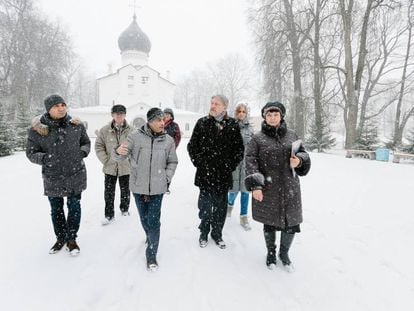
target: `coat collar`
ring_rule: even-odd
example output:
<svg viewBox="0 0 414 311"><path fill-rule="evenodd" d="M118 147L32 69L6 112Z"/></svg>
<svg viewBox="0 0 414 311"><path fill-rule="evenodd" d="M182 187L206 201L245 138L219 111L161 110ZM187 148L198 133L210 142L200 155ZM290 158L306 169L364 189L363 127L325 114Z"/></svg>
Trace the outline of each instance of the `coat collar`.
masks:
<svg viewBox="0 0 414 311"><path fill-rule="evenodd" d="M287 132L287 126L286 122L282 119L279 127L274 127L270 126L264 121L262 122L262 126L261 130L264 134L268 136L277 138L281 138L285 136Z"/></svg>

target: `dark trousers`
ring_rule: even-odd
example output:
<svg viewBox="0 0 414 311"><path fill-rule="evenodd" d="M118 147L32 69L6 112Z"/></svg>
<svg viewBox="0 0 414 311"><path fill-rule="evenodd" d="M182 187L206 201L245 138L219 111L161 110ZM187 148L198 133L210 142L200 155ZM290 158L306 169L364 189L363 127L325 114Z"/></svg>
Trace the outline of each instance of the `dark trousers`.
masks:
<svg viewBox="0 0 414 311"><path fill-rule="evenodd" d="M81 205L80 207L81 194L73 195L67 197L67 201L68 215L66 220L64 209L64 197L48 197L51 207L51 217L54 229L55 234L58 240L65 241L72 240L76 240L78 231L80 226L81 214Z"/></svg>
<svg viewBox="0 0 414 311"><path fill-rule="evenodd" d="M200 192L198 202L199 213L199 217L201 221L199 227L201 235L207 236L211 228L211 236L214 240L222 238L222 232L226 218L227 210L228 194L227 190L220 192L214 192L204 189L200 188Z"/></svg>
<svg viewBox="0 0 414 311"><path fill-rule="evenodd" d="M140 220L143 228L146 234L147 240L146 256L147 260L155 260L157 253L159 244L160 234L160 228L161 206L163 194L148 196L150 195L143 195L134 193L135 202L140 216Z"/></svg>
<svg viewBox="0 0 414 311"><path fill-rule="evenodd" d="M114 176L105 174L105 189L104 193L105 205L105 217L110 218L114 217L114 208L115 190L117 179L119 179L120 193L120 210L123 212L127 212L129 209L130 200L129 179L129 175L119 176Z"/></svg>

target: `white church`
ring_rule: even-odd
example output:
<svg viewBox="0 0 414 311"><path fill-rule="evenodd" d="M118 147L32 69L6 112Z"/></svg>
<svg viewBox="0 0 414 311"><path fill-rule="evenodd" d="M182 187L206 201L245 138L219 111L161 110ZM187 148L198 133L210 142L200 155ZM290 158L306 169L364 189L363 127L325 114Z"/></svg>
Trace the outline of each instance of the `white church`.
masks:
<svg viewBox="0 0 414 311"><path fill-rule="evenodd" d="M182 132L182 136L189 137L198 118L200 118L202 114L176 109L173 102L175 89L175 84L169 80L169 77L162 77L160 73L148 65L149 55L151 48L151 43L148 37L139 27L134 14L132 23L121 34L118 39L118 45L120 49L122 61L122 66L117 70L97 79L98 97L98 106L71 109L70 113L81 118L87 126L88 134L92 137L96 137L96 131L106 124L111 121L111 107L116 104L123 104L127 109L127 121L132 124L137 128L143 125L146 121L146 114L149 109L153 107L159 107L160 109L173 108L175 120L179 125Z"/></svg>

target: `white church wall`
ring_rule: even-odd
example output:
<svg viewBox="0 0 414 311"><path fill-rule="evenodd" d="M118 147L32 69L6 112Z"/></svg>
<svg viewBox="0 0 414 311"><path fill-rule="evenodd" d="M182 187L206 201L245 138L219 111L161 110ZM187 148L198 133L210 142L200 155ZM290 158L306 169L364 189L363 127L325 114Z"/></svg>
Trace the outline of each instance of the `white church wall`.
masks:
<svg viewBox="0 0 414 311"><path fill-rule="evenodd" d="M202 117L202 115L201 114L177 109L173 109L174 113L174 122L175 122L179 125L182 135L182 137L190 137L193 131L195 125L198 119Z"/></svg>
<svg viewBox="0 0 414 311"><path fill-rule="evenodd" d="M126 106L127 107L131 107L137 103L137 94L139 94L139 82L140 78L137 70L133 65L129 65L120 69L118 73L119 85L120 94L119 95L118 103Z"/></svg>
<svg viewBox="0 0 414 311"><path fill-rule="evenodd" d="M159 81L159 87L161 91L162 97L163 98L159 101L162 102L163 108L169 107L173 108L174 106L174 102L173 102L175 90L175 85L174 85L170 82L166 80L161 78Z"/></svg>
<svg viewBox="0 0 414 311"><path fill-rule="evenodd" d="M106 106L110 107L113 105L113 101L115 101L116 102L119 97L119 93L120 86L118 76L115 74L113 74L98 80L99 103L99 106Z"/></svg>
<svg viewBox="0 0 414 311"><path fill-rule="evenodd" d="M88 132L89 137L96 137L96 133L103 126L111 121L112 117L111 116L110 109L108 106L108 112L101 112L97 113L97 112L82 111L82 109L73 109L70 113L74 116L79 117L84 123L87 129L87 134Z"/></svg>
<svg viewBox="0 0 414 311"><path fill-rule="evenodd" d="M122 65L125 66L131 64L135 66L142 66L147 65L148 61L148 56L146 53L138 51L130 50L128 51L123 51L122 56L121 54L122 60Z"/></svg>

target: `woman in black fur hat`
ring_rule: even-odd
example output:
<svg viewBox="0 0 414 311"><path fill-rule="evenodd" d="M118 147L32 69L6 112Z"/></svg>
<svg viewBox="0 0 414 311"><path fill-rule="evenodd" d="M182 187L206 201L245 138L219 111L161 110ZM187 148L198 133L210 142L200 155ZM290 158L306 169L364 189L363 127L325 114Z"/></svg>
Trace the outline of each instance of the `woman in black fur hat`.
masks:
<svg viewBox="0 0 414 311"><path fill-rule="evenodd" d="M276 231L281 231L279 258L284 266L291 267L291 263L288 253L295 234L300 232L300 223L302 223L302 210L300 184L298 176L303 176L307 174L311 164L309 156L304 147L299 142L296 133L288 128L284 118L286 111L284 105L279 102L269 102L262 109L263 120L261 131L255 134L247 146L246 155L246 188L252 192L252 213L253 219L264 224L264 234L267 250L266 264L271 270L276 264ZM296 144L298 144L297 150L293 150Z"/></svg>

